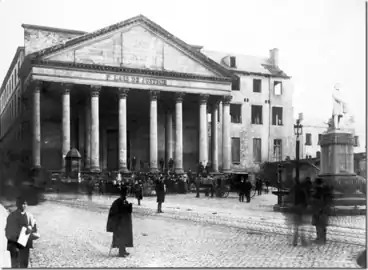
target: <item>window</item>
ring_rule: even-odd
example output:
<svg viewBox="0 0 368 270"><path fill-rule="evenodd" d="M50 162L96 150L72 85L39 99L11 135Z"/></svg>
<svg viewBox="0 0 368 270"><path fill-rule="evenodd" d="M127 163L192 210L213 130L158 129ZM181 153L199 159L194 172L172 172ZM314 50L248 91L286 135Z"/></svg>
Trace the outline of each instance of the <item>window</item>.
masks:
<svg viewBox="0 0 368 270"><path fill-rule="evenodd" d="M359 136L354 136L354 147L359 147Z"/></svg>
<svg viewBox="0 0 368 270"><path fill-rule="evenodd" d="M278 81L274 81L274 95L282 95L282 82Z"/></svg>
<svg viewBox="0 0 368 270"><path fill-rule="evenodd" d="M230 67L232 68L236 68L236 57L232 56L230 58Z"/></svg>
<svg viewBox="0 0 368 270"><path fill-rule="evenodd" d="M322 134L318 134L318 145L320 145L322 138Z"/></svg>
<svg viewBox="0 0 368 270"><path fill-rule="evenodd" d="M262 110L262 106L260 105L252 105L251 108L251 118L252 124L263 124Z"/></svg>
<svg viewBox="0 0 368 270"><path fill-rule="evenodd" d="M305 145L310 146L312 145L312 138L311 133L306 133L306 136Z"/></svg>
<svg viewBox="0 0 368 270"><path fill-rule="evenodd" d="M18 70L16 68L15 71L15 81L19 80L18 79L18 77L16 76L18 76L17 72L18 74Z"/></svg>
<svg viewBox="0 0 368 270"><path fill-rule="evenodd" d="M241 104L230 104L230 110L231 122L234 123L241 123Z"/></svg>
<svg viewBox="0 0 368 270"><path fill-rule="evenodd" d="M261 93L261 82L263 82L259 79L253 79L253 92Z"/></svg>
<svg viewBox="0 0 368 270"><path fill-rule="evenodd" d="M240 78L235 78L237 79L233 79L232 82L232 90L237 91L241 90L240 89Z"/></svg>
<svg viewBox="0 0 368 270"><path fill-rule="evenodd" d="M276 125L279 126L283 125L283 108L281 107L272 107L272 125Z"/></svg>
<svg viewBox="0 0 368 270"><path fill-rule="evenodd" d="M259 138L253 138L253 161L256 163L260 163L261 161L261 139Z"/></svg>
<svg viewBox="0 0 368 270"><path fill-rule="evenodd" d="M275 162L276 161L282 161L282 140L280 139L274 139L273 154Z"/></svg>
<svg viewBox="0 0 368 270"><path fill-rule="evenodd" d="M240 138L237 138L233 137L231 141L231 147L232 163L235 164L239 164L240 162Z"/></svg>

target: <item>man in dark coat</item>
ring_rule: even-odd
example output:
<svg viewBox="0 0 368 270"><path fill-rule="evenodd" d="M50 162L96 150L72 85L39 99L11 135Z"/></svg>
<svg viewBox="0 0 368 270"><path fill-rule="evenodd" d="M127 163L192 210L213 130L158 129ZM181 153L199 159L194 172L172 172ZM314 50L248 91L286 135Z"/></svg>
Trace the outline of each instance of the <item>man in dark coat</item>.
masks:
<svg viewBox="0 0 368 270"><path fill-rule="evenodd" d="M257 194L258 196L262 194L262 182L261 178L258 177L256 181L256 188Z"/></svg>
<svg viewBox="0 0 368 270"><path fill-rule="evenodd" d="M136 197L138 201L138 205L140 205L140 202L143 198L143 185L141 180L137 181L136 181L134 189L135 193L135 197Z"/></svg>
<svg viewBox="0 0 368 270"><path fill-rule="evenodd" d="M250 181L249 182L249 178L248 177L245 181L244 187L244 191L246 198L246 202L249 203L250 203L251 198L250 197L250 193L252 189L252 185Z"/></svg>
<svg viewBox="0 0 368 270"><path fill-rule="evenodd" d="M195 178L196 193L196 197L199 198L200 196L200 192L198 191L200 191L201 175L202 174L198 174Z"/></svg>
<svg viewBox="0 0 368 270"><path fill-rule="evenodd" d="M239 196L239 202L244 202L244 197L246 193L247 189L247 186L245 182L243 177L242 176L241 181L238 186Z"/></svg>
<svg viewBox="0 0 368 270"><path fill-rule="evenodd" d="M157 211L157 213L163 213L162 208L162 202L163 204L165 200L165 196L166 188L164 182L164 178L160 176L158 180L156 180L156 185L155 189L156 193L158 206Z"/></svg>
<svg viewBox="0 0 368 270"><path fill-rule="evenodd" d="M127 247L133 247L133 240L132 217L132 204L126 200L126 193L127 191L123 184L120 196L121 197L115 200L110 208L108 218L106 230L113 233L113 239L112 243L111 248L119 248L119 256L122 257L129 255L129 254L126 250Z"/></svg>
<svg viewBox="0 0 368 270"><path fill-rule="evenodd" d="M321 178L317 178L315 181L313 196L313 202L312 209L313 207L312 223L316 228L316 232L317 236L315 241L320 244L326 244L326 239L327 229L331 205L332 207L333 199L332 188L323 183L323 181Z"/></svg>
<svg viewBox="0 0 368 270"><path fill-rule="evenodd" d="M174 165L175 162L174 161L172 158L170 158L168 164L170 173L171 172L172 172Z"/></svg>

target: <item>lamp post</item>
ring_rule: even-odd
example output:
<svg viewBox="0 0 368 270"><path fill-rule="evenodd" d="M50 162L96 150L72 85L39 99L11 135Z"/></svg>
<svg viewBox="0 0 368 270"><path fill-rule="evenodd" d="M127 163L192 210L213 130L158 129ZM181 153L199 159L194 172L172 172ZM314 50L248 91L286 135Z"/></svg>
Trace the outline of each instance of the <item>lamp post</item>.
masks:
<svg viewBox="0 0 368 270"><path fill-rule="evenodd" d="M285 166L281 164L281 163L277 165L278 177L277 185L278 191L278 201L277 203L280 207L282 203L282 197L281 193L282 185L281 187L282 179L282 172L284 167Z"/></svg>
<svg viewBox="0 0 368 270"><path fill-rule="evenodd" d="M299 183L299 168L300 150L300 135L302 135L302 130L303 126L301 124L301 119L298 119L296 122L295 126L294 124L294 130L296 137L296 166L295 170L296 174L296 182Z"/></svg>

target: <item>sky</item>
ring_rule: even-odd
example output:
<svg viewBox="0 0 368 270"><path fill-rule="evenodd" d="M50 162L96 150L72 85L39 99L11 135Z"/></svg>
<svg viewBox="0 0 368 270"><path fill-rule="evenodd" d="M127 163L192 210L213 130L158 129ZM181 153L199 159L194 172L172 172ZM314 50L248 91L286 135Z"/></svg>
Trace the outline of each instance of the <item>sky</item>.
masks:
<svg viewBox="0 0 368 270"><path fill-rule="evenodd" d="M24 46L22 23L88 31L93 31L140 14L144 15L189 44L201 45L208 50L212 50L267 57L271 48L279 48L280 66L288 75L292 76L294 87L294 113L303 112L305 118L309 118L327 120L332 114L332 91L335 84L340 84L352 113L355 117L356 132L360 137L360 150L365 151L366 106L365 69L365 0L359 0L187 0L183 1L173 0L136 0L132 1L112 0L95 1L91 0L65 0L61 1L43 0L0 0L0 82L3 80L16 50L17 46Z"/></svg>

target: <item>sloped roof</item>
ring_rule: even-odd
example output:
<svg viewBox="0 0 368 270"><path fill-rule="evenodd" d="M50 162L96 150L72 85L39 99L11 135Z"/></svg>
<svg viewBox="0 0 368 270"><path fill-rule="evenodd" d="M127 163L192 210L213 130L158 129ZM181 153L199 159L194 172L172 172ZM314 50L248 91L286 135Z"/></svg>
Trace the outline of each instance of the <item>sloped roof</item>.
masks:
<svg viewBox="0 0 368 270"><path fill-rule="evenodd" d="M290 77L278 67L272 66L267 57L252 56L248 55L235 54L223 52L214 51L203 49L200 51L224 67L233 72L238 73L248 73L250 74L283 77ZM224 64L223 59L228 56L232 56L236 57L236 64L237 68L230 68Z"/></svg>
<svg viewBox="0 0 368 270"><path fill-rule="evenodd" d="M36 52L29 55L31 59L39 58L60 51L89 40L94 38L108 33L133 24L138 23L142 23L154 31L162 35L171 40L181 47L183 50L192 55L206 64L214 68L226 76L234 78L234 74L220 64L203 54L197 49L186 43L170 33L149 19L142 15L137 16L112 25L77 37Z"/></svg>

